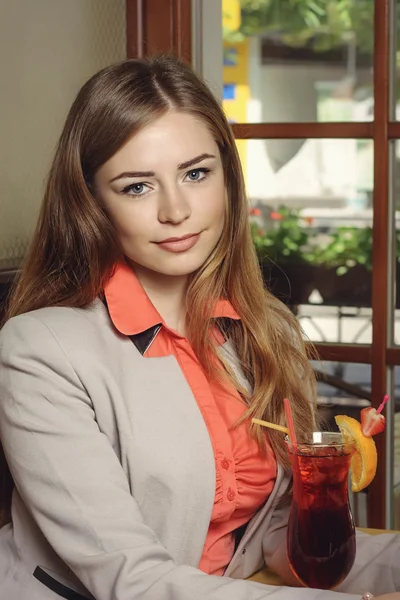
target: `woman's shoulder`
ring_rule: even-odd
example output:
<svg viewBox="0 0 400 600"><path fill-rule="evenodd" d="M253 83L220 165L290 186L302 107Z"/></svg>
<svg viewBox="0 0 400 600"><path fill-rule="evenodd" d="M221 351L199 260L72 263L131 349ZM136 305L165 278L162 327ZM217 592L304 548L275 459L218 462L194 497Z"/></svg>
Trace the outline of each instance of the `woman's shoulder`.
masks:
<svg viewBox="0 0 400 600"><path fill-rule="evenodd" d="M63 337L73 333L79 332L83 333L106 318L106 310L103 304L100 300L96 299L92 304L84 308L80 308L63 306L55 306L45 307L15 316L8 320L4 325L0 332L0 344L34 340L38 342L42 336L44 339L48 334L57 337Z"/></svg>

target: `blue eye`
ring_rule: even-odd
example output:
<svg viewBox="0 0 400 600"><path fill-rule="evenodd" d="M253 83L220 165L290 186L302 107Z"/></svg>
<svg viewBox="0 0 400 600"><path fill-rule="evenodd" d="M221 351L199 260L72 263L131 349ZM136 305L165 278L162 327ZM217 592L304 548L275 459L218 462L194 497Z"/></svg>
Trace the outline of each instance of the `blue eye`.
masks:
<svg viewBox="0 0 400 600"><path fill-rule="evenodd" d="M200 179L201 175L201 174L199 170L194 170L189 173L188 174L189 179L193 181L197 181Z"/></svg>
<svg viewBox="0 0 400 600"><path fill-rule="evenodd" d="M187 176L190 181L195 182L199 182L205 179L210 172L210 169L206 168L197 168L199 169L194 169L188 172L186 176Z"/></svg>
<svg viewBox="0 0 400 600"><path fill-rule="evenodd" d="M146 187L144 183L133 183L135 184L131 184L123 189L123 193L129 194L132 195L142 195L144 192Z"/></svg>

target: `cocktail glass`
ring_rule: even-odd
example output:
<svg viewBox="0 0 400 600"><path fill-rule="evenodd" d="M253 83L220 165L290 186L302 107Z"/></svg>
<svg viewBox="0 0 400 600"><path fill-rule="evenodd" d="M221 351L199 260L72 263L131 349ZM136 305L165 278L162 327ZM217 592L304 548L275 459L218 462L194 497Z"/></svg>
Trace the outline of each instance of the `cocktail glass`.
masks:
<svg viewBox="0 0 400 600"><path fill-rule="evenodd" d="M293 474L293 496L287 534L287 552L291 568L301 583L310 588L331 589L339 585L349 572L354 562L356 549L354 524L350 508L348 494L348 477L351 458L354 451L354 441L344 440L341 433L323 432L314 432L311 439L304 443L297 441L296 445L286 438Z"/></svg>

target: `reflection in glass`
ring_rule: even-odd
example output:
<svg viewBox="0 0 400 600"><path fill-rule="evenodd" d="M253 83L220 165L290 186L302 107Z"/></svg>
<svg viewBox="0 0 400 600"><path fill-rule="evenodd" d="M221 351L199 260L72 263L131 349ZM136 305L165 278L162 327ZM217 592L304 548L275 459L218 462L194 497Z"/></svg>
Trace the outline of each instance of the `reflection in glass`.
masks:
<svg viewBox="0 0 400 600"><path fill-rule="evenodd" d="M224 45L223 62L224 106L230 119L237 122L300 122L323 121L367 121L373 119L373 85L372 81L374 0L348 0L339 3L323 0L290 2L283 0L222 0L222 26Z"/></svg>

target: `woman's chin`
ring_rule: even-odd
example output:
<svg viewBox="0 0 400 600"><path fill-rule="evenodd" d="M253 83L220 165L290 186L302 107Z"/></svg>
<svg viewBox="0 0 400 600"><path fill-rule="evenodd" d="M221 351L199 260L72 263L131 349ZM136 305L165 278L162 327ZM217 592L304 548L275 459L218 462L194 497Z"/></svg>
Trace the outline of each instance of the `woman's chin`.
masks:
<svg viewBox="0 0 400 600"><path fill-rule="evenodd" d="M148 272L153 272L163 276L180 277L187 277L199 270L204 263L206 259L202 257L194 257L174 255L167 259L156 261L146 262L146 264L141 264L133 260L128 258L129 262L133 265L136 270L145 270Z"/></svg>

